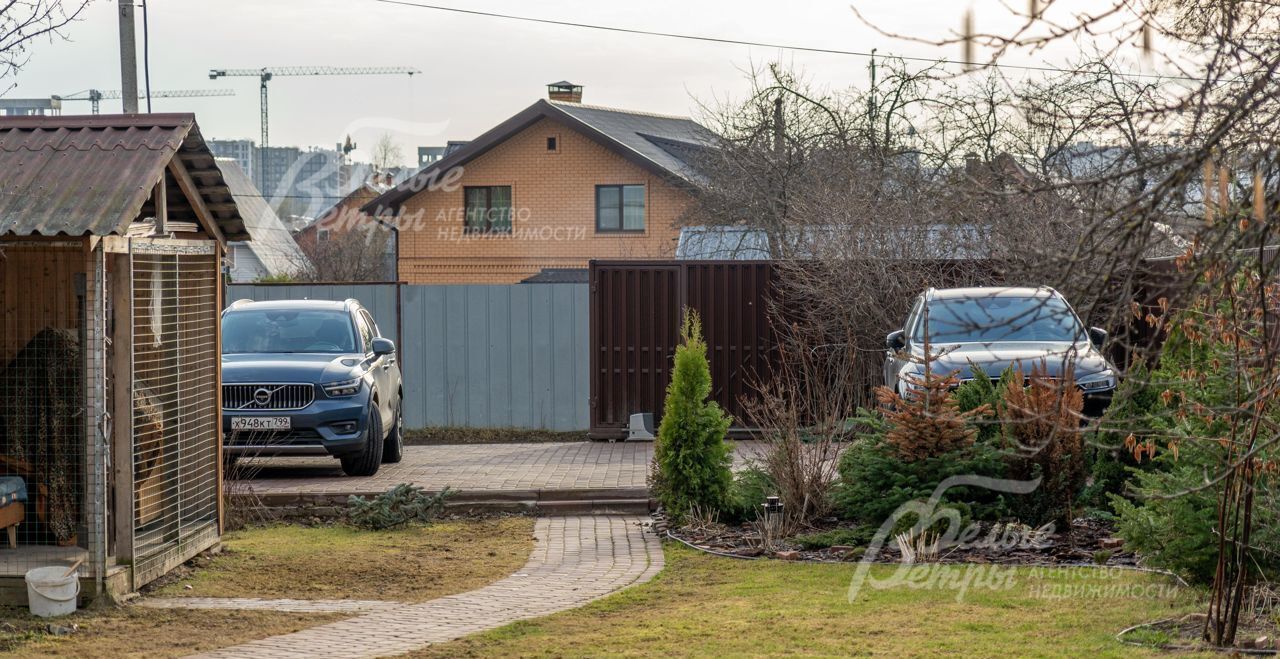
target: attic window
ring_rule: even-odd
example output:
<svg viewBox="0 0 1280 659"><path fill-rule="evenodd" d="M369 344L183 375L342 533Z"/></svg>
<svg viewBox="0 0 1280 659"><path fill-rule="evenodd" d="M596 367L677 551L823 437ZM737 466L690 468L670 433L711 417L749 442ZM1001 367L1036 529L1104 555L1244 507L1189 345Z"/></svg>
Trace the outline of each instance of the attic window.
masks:
<svg viewBox="0 0 1280 659"><path fill-rule="evenodd" d="M550 136L546 138L546 147L547 151L552 152L558 152L558 138L555 136Z"/></svg>

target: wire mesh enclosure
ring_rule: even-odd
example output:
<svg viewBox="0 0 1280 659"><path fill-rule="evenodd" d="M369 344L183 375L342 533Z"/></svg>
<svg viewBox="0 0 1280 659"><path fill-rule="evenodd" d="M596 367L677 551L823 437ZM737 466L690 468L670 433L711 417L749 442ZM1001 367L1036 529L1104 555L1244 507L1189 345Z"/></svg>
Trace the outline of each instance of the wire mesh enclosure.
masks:
<svg viewBox="0 0 1280 659"><path fill-rule="evenodd" d="M95 260L80 241L0 242L0 497L0 576L20 576L33 568L83 561L82 576L101 575L105 553L104 529L97 519L105 508L101 431L91 410L101 408L102 339L97 290L101 277L101 260Z"/></svg>
<svg viewBox="0 0 1280 659"><path fill-rule="evenodd" d="M218 535L219 458L218 435L218 333L219 307L216 257L211 242L205 254L195 247L183 253L148 252L136 249L132 257L133 377L133 474L135 497L133 525L134 586L145 584L189 556L193 547L207 547Z"/></svg>

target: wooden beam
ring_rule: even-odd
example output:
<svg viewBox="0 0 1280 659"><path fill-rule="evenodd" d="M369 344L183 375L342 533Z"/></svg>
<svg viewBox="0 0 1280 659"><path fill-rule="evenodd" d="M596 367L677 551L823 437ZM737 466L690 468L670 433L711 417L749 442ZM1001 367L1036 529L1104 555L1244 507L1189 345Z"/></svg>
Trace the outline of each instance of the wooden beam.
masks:
<svg viewBox="0 0 1280 659"><path fill-rule="evenodd" d="M217 224L216 220L205 204L199 189L194 182L188 171L179 158L174 158L169 161L169 170L174 176L181 190L195 212L202 225L209 234L213 236L221 243L225 244L226 239Z"/></svg>
<svg viewBox="0 0 1280 659"><path fill-rule="evenodd" d="M154 233L162 236L167 234L168 216L167 189L166 177L162 174L159 180L153 189L152 201L155 212L155 218Z"/></svg>
<svg viewBox="0 0 1280 659"><path fill-rule="evenodd" d="M190 151L192 152L182 151L177 154L185 163L204 162L212 164L215 164L215 157L209 154L198 151Z"/></svg>
<svg viewBox="0 0 1280 659"><path fill-rule="evenodd" d="M112 477L115 495L111 513L114 542L114 556L121 562L131 561L134 553L133 541L135 508L133 436L133 320L132 297L132 257L128 252L108 254L110 270L110 293L112 320L111 352L112 394L111 408L112 430L110 450L112 458Z"/></svg>

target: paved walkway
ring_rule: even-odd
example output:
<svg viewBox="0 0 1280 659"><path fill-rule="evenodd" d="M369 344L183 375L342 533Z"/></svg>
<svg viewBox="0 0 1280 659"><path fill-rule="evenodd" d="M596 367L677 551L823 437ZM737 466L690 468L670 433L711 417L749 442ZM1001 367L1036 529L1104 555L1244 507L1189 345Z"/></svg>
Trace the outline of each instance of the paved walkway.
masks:
<svg viewBox="0 0 1280 659"><path fill-rule="evenodd" d="M662 569L663 557L659 540L653 534L645 534L639 524L646 518L622 516L540 517L534 530L538 543L528 563L517 574L480 589L419 604L399 606L300 631L219 650L200 656L233 659L265 659L291 657L375 657L399 654L513 622L574 608L633 584L645 582Z"/></svg>
<svg viewBox="0 0 1280 659"><path fill-rule="evenodd" d="M654 446L651 442L572 442L567 443L407 446L401 463L383 465L375 476L362 478L343 476L339 463L331 458L275 458L244 461L254 469L261 467L250 480L236 485L260 495L306 494L311 495L380 493L400 483L409 483L435 492L447 486L462 492L513 492L518 491L644 489ZM736 442L738 464L754 452L756 442Z"/></svg>

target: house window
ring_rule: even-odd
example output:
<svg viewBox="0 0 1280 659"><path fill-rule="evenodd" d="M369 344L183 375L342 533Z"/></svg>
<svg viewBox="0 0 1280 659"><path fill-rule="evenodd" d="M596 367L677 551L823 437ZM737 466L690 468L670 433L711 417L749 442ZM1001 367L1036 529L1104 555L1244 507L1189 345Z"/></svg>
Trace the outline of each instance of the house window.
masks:
<svg viewBox="0 0 1280 659"><path fill-rule="evenodd" d="M317 229L317 242L322 243L328 242L330 237L330 233L328 229Z"/></svg>
<svg viewBox="0 0 1280 659"><path fill-rule="evenodd" d="M511 233L511 186L506 186L464 187L465 203L464 228L467 233Z"/></svg>
<svg viewBox="0 0 1280 659"><path fill-rule="evenodd" d="M597 185L596 190L596 224L598 232L642 232L645 228L645 191L643 185Z"/></svg>
<svg viewBox="0 0 1280 659"><path fill-rule="evenodd" d="M553 136L546 137L546 143L547 151L554 152L558 150L558 141L557 137Z"/></svg>

